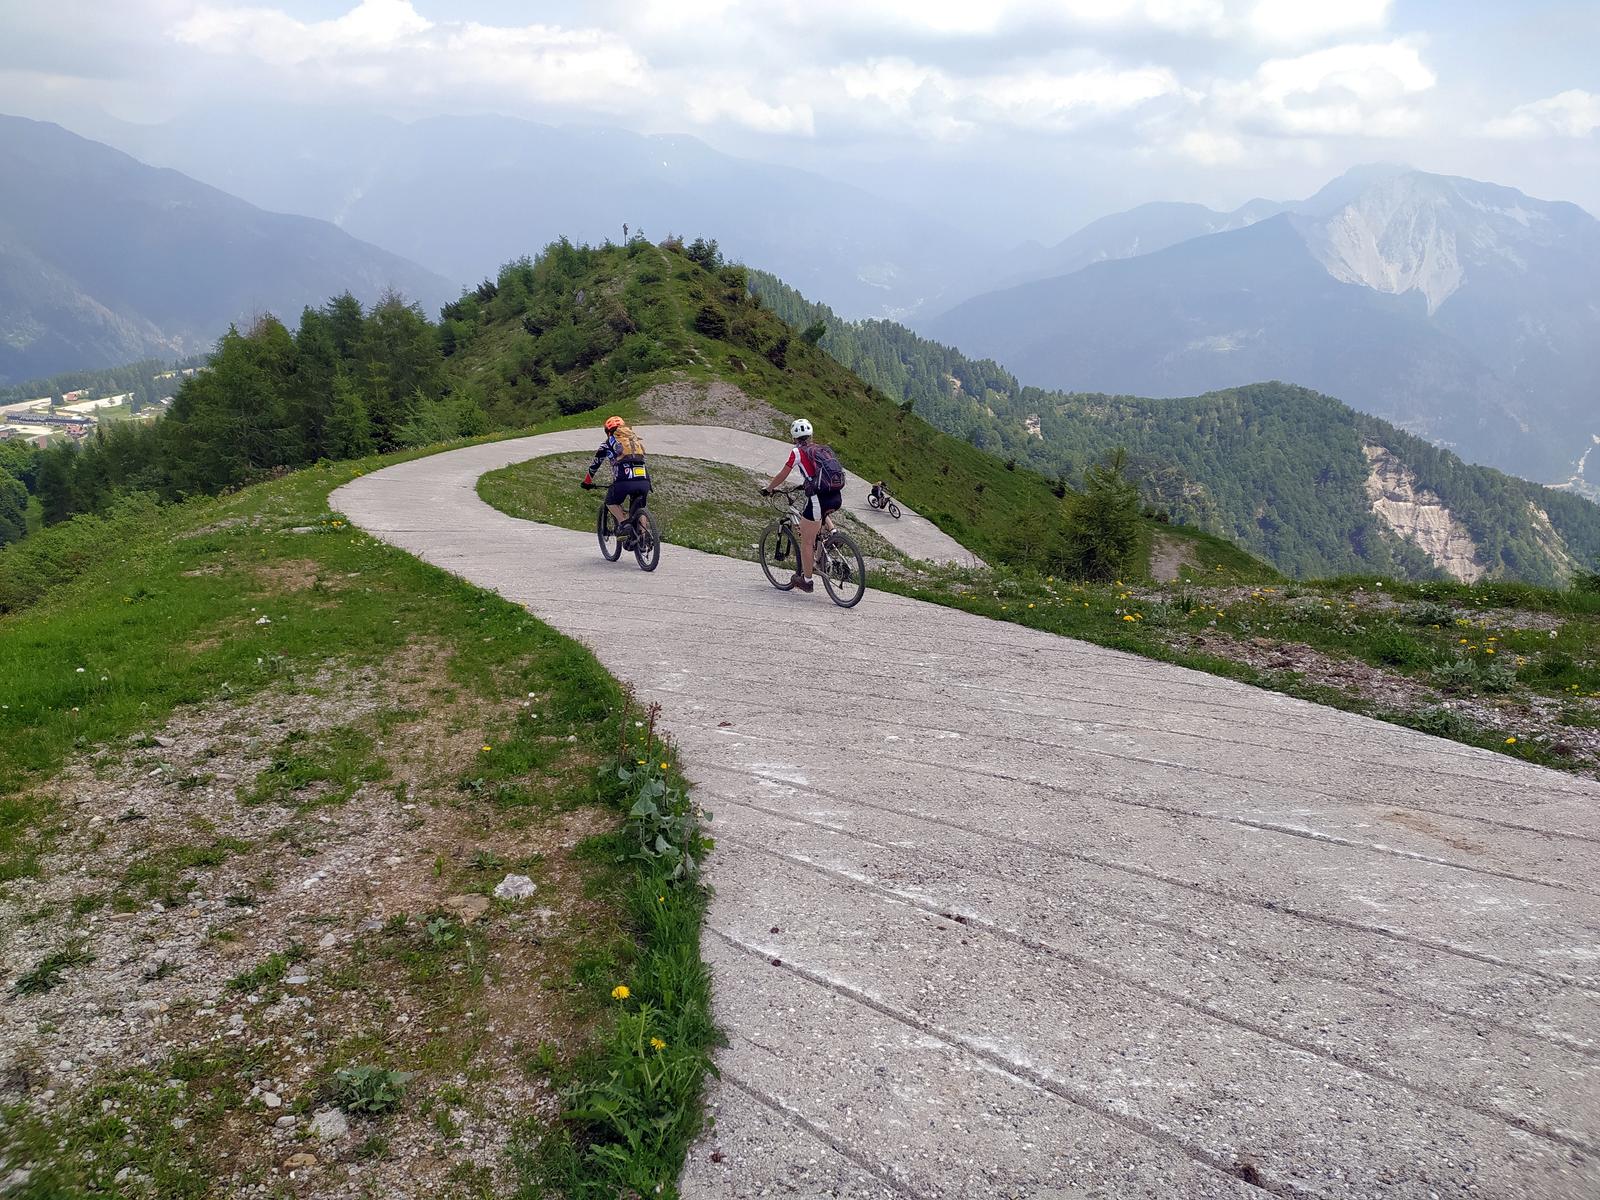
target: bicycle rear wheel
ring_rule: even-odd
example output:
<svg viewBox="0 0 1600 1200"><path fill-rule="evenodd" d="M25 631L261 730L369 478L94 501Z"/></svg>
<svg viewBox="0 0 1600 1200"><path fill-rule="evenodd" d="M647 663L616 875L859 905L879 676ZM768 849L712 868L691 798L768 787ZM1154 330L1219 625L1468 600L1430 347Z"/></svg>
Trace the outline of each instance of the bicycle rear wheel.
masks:
<svg viewBox="0 0 1600 1200"><path fill-rule="evenodd" d="M798 546L789 527L781 521L773 521L764 529L760 539L759 551L762 568L771 585L780 590L789 590L793 588L792 575L799 570Z"/></svg>
<svg viewBox="0 0 1600 1200"><path fill-rule="evenodd" d="M644 571L654 571L659 564L661 552L661 532L655 516L641 508L635 515L636 529L634 541L634 553L639 566Z"/></svg>
<svg viewBox="0 0 1600 1200"><path fill-rule="evenodd" d="M606 504L602 503L599 508L596 528L597 536L602 554L609 561L616 561L620 556L622 549L618 534L617 523Z"/></svg>
<svg viewBox="0 0 1600 1200"><path fill-rule="evenodd" d="M875 494L869 492L868 501L869 507L876 509L881 507L879 499Z"/></svg>
<svg viewBox="0 0 1600 1200"><path fill-rule="evenodd" d="M853 539L843 532L835 531L826 537L819 548L819 554L824 560L816 565L830 598L840 607L849 608L860 602L866 590L866 571L863 558Z"/></svg>

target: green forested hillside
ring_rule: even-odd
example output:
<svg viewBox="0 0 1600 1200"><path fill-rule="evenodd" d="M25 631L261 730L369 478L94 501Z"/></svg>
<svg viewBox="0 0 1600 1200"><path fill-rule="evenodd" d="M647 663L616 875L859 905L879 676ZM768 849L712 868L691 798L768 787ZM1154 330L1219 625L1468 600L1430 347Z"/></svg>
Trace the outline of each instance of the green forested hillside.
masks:
<svg viewBox="0 0 1600 1200"><path fill-rule="evenodd" d="M1600 555L1600 505L1475 465L1323 395L1290 385L1265 383L1175 401L1054 392L1023 386L995 362L975 361L889 321L845 322L770 276L752 272L752 285L767 305L794 326L820 335L818 344L868 382L912 404L933 424L996 454L1021 461L1046 474L1072 479L1113 447L1126 446L1147 501L1179 520L1235 540L1289 574L1305 577L1359 572L1423 578L1435 571L1420 550L1396 538L1373 517L1365 490L1368 468L1362 445L1382 444L1415 472L1417 486L1436 494L1471 534L1488 573L1550 584L1564 578L1571 563L1590 564ZM1571 560L1546 532L1534 510L1545 514Z"/></svg>
<svg viewBox="0 0 1600 1200"><path fill-rule="evenodd" d="M222 338L207 370L184 384L166 418L151 424L111 427L82 447L56 446L40 455L36 488L48 522L105 509L133 492L168 500L232 488L298 465L512 429L602 407L628 412L651 384L670 379L726 379L783 414L807 415L855 472L886 479L897 494L985 557L1042 562L1065 558L1063 488L937 429L857 377L788 326L750 293L745 269L723 265L714 244L634 241L624 246L579 247L557 242L536 260L518 260L444 308L439 324L396 298L367 310L348 295L304 312L295 331L271 316ZM784 436L787 422L774 418L772 432Z"/></svg>

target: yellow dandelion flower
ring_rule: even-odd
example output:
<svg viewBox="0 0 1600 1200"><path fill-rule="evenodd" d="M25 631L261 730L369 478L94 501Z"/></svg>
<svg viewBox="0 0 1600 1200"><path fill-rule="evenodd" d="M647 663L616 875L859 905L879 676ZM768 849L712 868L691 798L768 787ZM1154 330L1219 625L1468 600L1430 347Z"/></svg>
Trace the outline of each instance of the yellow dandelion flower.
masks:
<svg viewBox="0 0 1600 1200"><path fill-rule="evenodd" d="M669 769L669 764L666 760L660 763L660 769L665 770Z"/></svg>
<svg viewBox="0 0 1600 1200"><path fill-rule="evenodd" d="M650 1040L650 1046L658 1053L665 1050L666 1046L666 1042L658 1037L652 1037Z"/></svg>
<svg viewBox="0 0 1600 1200"><path fill-rule="evenodd" d="M1035 608L1035 604L1033 603L1029 603L1028 606L1029 609L1033 609Z"/></svg>
<svg viewBox="0 0 1600 1200"><path fill-rule="evenodd" d="M614 1000L623 1001L627 1000L631 994L630 989L625 985L619 985L612 990L611 995Z"/></svg>
<svg viewBox="0 0 1600 1200"><path fill-rule="evenodd" d="M1518 740L1515 736L1507 737L1505 744L1508 745L1513 745L1517 744Z"/></svg>
<svg viewBox="0 0 1600 1200"><path fill-rule="evenodd" d="M1136 618L1131 614L1125 614L1122 619L1126 622L1133 622Z"/></svg>

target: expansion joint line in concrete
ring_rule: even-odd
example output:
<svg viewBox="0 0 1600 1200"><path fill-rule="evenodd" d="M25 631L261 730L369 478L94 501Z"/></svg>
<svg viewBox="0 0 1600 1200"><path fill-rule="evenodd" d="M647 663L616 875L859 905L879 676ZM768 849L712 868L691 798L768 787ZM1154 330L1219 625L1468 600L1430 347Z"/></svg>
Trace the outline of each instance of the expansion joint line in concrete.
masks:
<svg viewBox="0 0 1600 1200"><path fill-rule="evenodd" d="M874 802L859 796L846 798L808 787L806 793L842 804L873 808L906 818L999 840L1042 853L1133 875L1234 903L1240 903L1306 921L1385 938L1439 953L1465 958L1501 969L1528 975L1555 984L1600 995L1600 987L1565 975L1379 925L1366 924L1331 915L1315 913L1278 902L1261 900L1197 882L1163 874L1145 867L1054 846L1042 846L1029 841L945 818ZM791 782L748 771L723 767L724 771L800 790Z"/></svg>
<svg viewBox="0 0 1600 1200"><path fill-rule="evenodd" d="M1234 1165L1158 1126L1108 1107L1079 1089L877 999L841 981L835 980L781 958L775 964L792 974L983 1062L1012 1078L1082 1108L1142 1138L1164 1146L1235 1181L1241 1180ZM1264 1192L1286 1198L1312 1198L1320 1194L1291 1181L1262 1179L1258 1182L1242 1181ZM775 963L768 953L725 930L707 924L706 930L730 947L769 964Z"/></svg>
<svg viewBox="0 0 1600 1200"><path fill-rule="evenodd" d="M908 1200L934 1200L910 1188L895 1177L889 1168L838 1138L787 1103L734 1073L723 1069L719 1074L721 1081L732 1085L783 1120L799 1128L881 1183L896 1195Z"/></svg>
<svg viewBox="0 0 1600 1200"><path fill-rule="evenodd" d="M1099 797L1107 802L1201 820L1227 823L1402 857L1469 872L1571 891L1585 891L1565 884L1371 843L1363 843L1293 826L1107 795ZM1012 734L992 734L992 740L1055 750L1071 749L1074 753L1166 769L1232 783L1286 786L1269 779L1199 767L1172 760L1125 753L1090 745L1069 745ZM1546 837L1600 844L1600 838L1579 833L1523 825L1494 818L1446 811L1413 804L1398 804L1410 811ZM1036 787L1069 795L1070 790L1052 782L964 764L939 764L944 769ZM880 722L897 728L938 734L949 732L944 726L927 725L896 718ZM1351 803L1350 798L1301 786L1300 794L1342 807ZM928 765L924 760L908 758L888 750L877 750L878 758L910 765ZM844 716L844 710L830 709L808 700L805 711L823 716ZM736 703L738 698L701 689L695 693L700 698ZM751 739L778 740L762 734L747 734ZM867 699L897 700L885 695Z"/></svg>
<svg viewBox="0 0 1600 1200"><path fill-rule="evenodd" d="M1533 1042L1543 1042L1600 1062L1600 1048L1559 1035L1507 1025L1482 1014L1451 1007L1425 997L1404 994L1372 982L1319 970L1303 962L1295 966L1308 979L1321 979L1329 984L1431 1011L1458 1021L1464 1021L1515 1037L1524 1037ZM1078 904L1106 915L1114 920L1123 920L1194 941L1199 941L1278 970L1283 968L1283 961L1238 942L1230 942L1194 928L1147 914L1131 907L1078 898ZM904 850L904 846L898 846L820 821L812 821L789 811L757 804L751 799L724 796L717 799L717 806L730 805L819 830L884 850ZM967 859L956 862L918 845L918 853L929 854L948 866L958 866L988 880L1042 896L1047 893L1039 886L983 869ZM718 832L717 837L728 842L740 842L738 837ZM998 837L978 830L970 830L982 837ZM709 768L727 773L726 768Z"/></svg>
<svg viewBox="0 0 1600 1200"><path fill-rule="evenodd" d="M972 913L957 913L923 899L837 870L804 856L787 854L738 837L721 834L721 840L817 874L847 888L873 894L887 901L933 915L1059 960L1076 969L1275 1043L1435 1101L1439 1101L1586 1155L1600 1153L1600 1145L1553 1130L1530 1119L1471 1102L1448 1090L1419 1084L1352 1056L1284 1035L1267 1026L1240 1019L1179 992L1168 991Z"/></svg>

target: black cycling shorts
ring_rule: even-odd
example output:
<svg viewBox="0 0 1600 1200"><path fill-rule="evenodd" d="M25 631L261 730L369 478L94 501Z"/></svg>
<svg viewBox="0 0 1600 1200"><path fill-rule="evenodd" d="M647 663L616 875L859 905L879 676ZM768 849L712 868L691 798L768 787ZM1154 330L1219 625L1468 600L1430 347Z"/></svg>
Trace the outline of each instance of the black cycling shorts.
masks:
<svg viewBox="0 0 1600 1200"><path fill-rule="evenodd" d="M822 490L816 493L814 497L809 497L801 516L806 520L818 520L813 503L814 500L820 503L820 508L823 518L842 507L842 490L834 489L832 490Z"/></svg>
<svg viewBox="0 0 1600 1200"><path fill-rule="evenodd" d="M619 478L613 480L606 493L605 503L609 505L622 505L626 499L637 497L634 506L643 501L651 489L650 479L646 478Z"/></svg>

